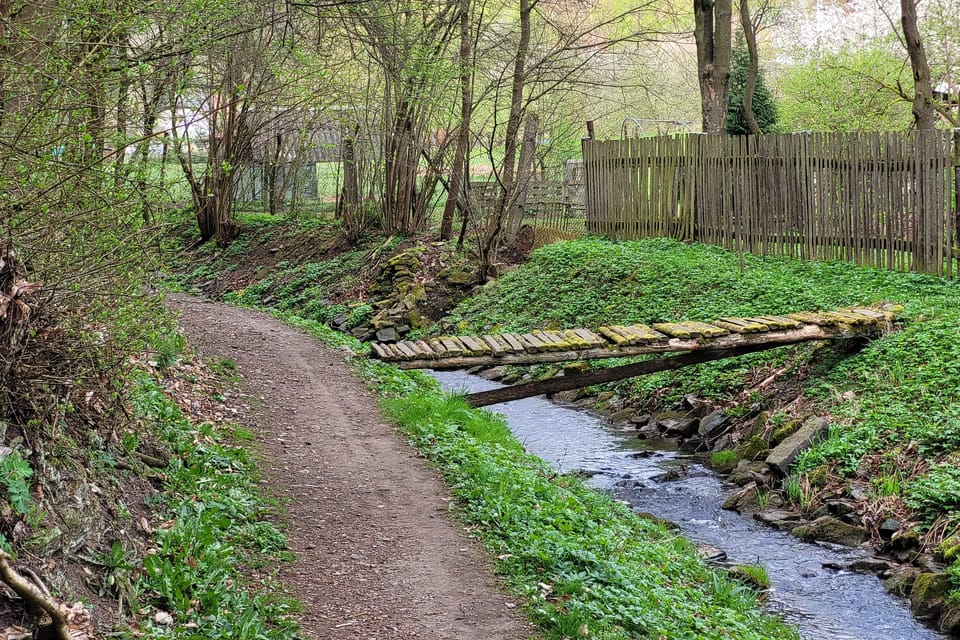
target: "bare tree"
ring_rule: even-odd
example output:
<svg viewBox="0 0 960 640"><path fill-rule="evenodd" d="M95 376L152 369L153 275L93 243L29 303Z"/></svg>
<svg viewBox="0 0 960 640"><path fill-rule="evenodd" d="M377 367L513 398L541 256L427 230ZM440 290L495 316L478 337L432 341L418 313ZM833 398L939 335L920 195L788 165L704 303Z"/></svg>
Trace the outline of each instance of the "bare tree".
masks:
<svg viewBox="0 0 960 640"><path fill-rule="evenodd" d="M917 8L918 0L900 0L901 10L901 24L903 31L905 45L910 59L914 80L913 115L916 128L922 131L933 129L937 119L934 107L932 86L928 62L917 22Z"/></svg>
<svg viewBox="0 0 960 640"><path fill-rule="evenodd" d="M451 237L454 210L461 200L465 182L469 177L470 126L473 106L473 74L471 70L472 42L471 17L471 0L459 0L459 9L460 43L458 57L460 72L459 78L461 94L460 117L456 146L452 161L451 176L448 184L447 197L441 221L440 238L445 241Z"/></svg>
<svg viewBox="0 0 960 640"><path fill-rule="evenodd" d="M732 0L694 0L695 27L694 32L697 50L698 75L701 95L702 128L705 133L720 134L725 128L729 88L730 66L732 47Z"/></svg>

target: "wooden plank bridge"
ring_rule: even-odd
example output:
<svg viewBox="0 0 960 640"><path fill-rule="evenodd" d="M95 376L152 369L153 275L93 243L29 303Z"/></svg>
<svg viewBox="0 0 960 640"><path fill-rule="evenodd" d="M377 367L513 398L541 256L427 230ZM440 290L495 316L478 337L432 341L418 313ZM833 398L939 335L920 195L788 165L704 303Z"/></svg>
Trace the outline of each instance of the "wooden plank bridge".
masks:
<svg viewBox="0 0 960 640"><path fill-rule="evenodd" d="M479 406L568 389L572 389L806 341L873 337L888 330L900 307L886 304L875 307L853 307L834 311L793 313L785 316L725 317L711 322L687 322L604 326L597 329L537 330L522 334L507 333L478 336L450 336L392 343L371 343L373 356L404 369L459 369L477 366L522 365L682 353L627 365L468 395L469 403Z"/></svg>

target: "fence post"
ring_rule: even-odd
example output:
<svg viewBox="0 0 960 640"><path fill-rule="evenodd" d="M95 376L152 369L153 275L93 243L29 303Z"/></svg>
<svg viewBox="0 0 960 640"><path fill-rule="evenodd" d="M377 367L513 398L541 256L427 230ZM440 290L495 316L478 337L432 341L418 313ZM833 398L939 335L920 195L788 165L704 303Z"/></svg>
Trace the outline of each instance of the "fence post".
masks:
<svg viewBox="0 0 960 640"><path fill-rule="evenodd" d="M956 248L953 248L949 251L951 268L954 257L960 258L960 128L953 128L953 152L952 161L954 176L954 207L955 217L954 219Z"/></svg>

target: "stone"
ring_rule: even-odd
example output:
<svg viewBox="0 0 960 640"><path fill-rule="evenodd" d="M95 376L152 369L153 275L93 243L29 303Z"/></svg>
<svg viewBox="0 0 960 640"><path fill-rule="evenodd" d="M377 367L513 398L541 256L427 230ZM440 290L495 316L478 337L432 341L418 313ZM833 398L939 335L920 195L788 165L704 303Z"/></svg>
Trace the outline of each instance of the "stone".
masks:
<svg viewBox="0 0 960 640"><path fill-rule="evenodd" d="M482 370L478 375L482 378L491 381L498 381L507 375L508 372L506 366L495 366L497 367L492 367Z"/></svg>
<svg viewBox="0 0 960 640"><path fill-rule="evenodd" d="M878 574L892 570L896 565L892 562L882 558L872 557L870 558L863 558L855 560L850 564L850 569L855 572L859 573L874 574Z"/></svg>
<svg viewBox="0 0 960 640"><path fill-rule="evenodd" d="M678 447L679 451L686 453L695 453L705 451L708 449L704 440L698 437L692 437L684 440Z"/></svg>
<svg viewBox="0 0 960 640"><path fill-rule="evenodd" d="M918 532L910 529L901 529L892 535L890 540L884 547L884 552L912 552L921 546L920 536Z"/></svg>
<svg viewBox="0 0 960 640"><path fill-rule="evenodd" d="M333 317L330 321L330 325L334 327L339 327L344 325L348 322L348 318L347 314L343 313L339 313Z"/></svg>
<svg viewBox="0 0 960 640"><path fill-rule="evenodd" d="M663 434L668 437L689 437L697 433L699 422L696 418L686 417L666 417L658 416L657 421Z"/></svg>
<svg viewBox="0 0 960 640"><path fill-rule="evenodd" d="M840 517L856 512L856 505L846 500L830 500L825 503L828 514Z"/></svg>
<svg viewBox="0 0 960 640"><path fill-rule="evenodd" d="M865 529L846 523L833 516L828 515L820 517L808 524L797 527L792 532L796 537L810 541L822 541L852 547L860 545L868 539L869 535Z"/></svg>
<svg viewBox="0 0 960 640"><path fill-rule="evenodd" d="M909 593L911 609L915 616L922 618L938 618L940 613L944 609L947 597L951 589L948 575L944 573L934 573L924 572L917 576Z"/></svg>
<svg viewBox="0 0 960 640"><path fill-rule="evenodd" d="M745 486L736 492L727 497L722 506L723 509L727 510L736 511L740 513L756 513L763 510L760 505L760 500L759 496L761 491L756 485L751 483Z"/></svg>
<svg viewBox="0 0 960 640"><path fill-rule="evenodd" d="M798 454L807 449L813 444L827 435L829 426L829 422L824 418L815 416L808 419L803 424L795 433L788 437L768 454L766 461L769 466L784 476L788 474L790 466L796 458Z"/></svg>
<svg viewBox="0 0 960 640"><path fill-rule="evenodd" d="M866 484L858 482L850 482L847 487L847 493L853 501L861 502L867 500L870 496L870 489Z"/></svg>
<svg viewBox="0 0 960 640"><path fill-rule="evenodd" d="M631 420L638 428L649 424L654 417L649 414L641 414L637 413Z"/></svg>
<svg viewBox="0 0 960 640"><path fill-rule="evenodd" d="M777 529L785 531L789 531L804 523L804 520L801 515L793 511L782 509L770 509L753 515L754 519Z"/></svg>
<svg viewBox="0 0 960 640"><path fill-rule="evenodd" d="M640 439L655 439L660 437L660 433L659 430L655 424L648 424L640 427L637 432L637 437Z"/></svg>
<svg viewBox="0 0 960 640"><path fill-rule="evenodd" d="M399 338L399 334L396 328L390 327L385 327L376 331L376 337L379 342L388 343L396 342Z"/></svg>
<svg viewBox="0 0 960 640"><path fill-rule="evenodd" d="M466 286L473 285L476 281L476 274L466 270L452 270L443 277L444 280L453 285Z"/></svg>
<svg viewBox="0 0 960 640"><path fill-rule="evenodd" d="M739 486L743 486L754 481L755 474L759 474L766 469L766 464L761 461L753 461L741 459L735 468L728 477L727 480Z"/></svg>
<svg viewBox="0 0 960 640"><path fill-rule="evenodd" d="M727 559L727 553L723 550L714 546L706 544L697 544L696 546L698 554L703 561L708 564L723 564Z"/></svg>
<svg viewBox="0 0 960 640"><path fill-rule="evenodd" d="M705 438L712 439L719 436L727 430L730 420L724 411L719 409L709 413L700 420L698 427L698 433Z"/></svg>
<svg viewBox="0 0 960 640"><path fill-rule="evenodd" d="M903 597L909 594L917 577L922 573L919 569L911 566L901 566L893 570L892 576L884 580L883 585L886 590L895 595Z"/></svg>
<svg viewBox="0 0 960 640"><path fill-rule="evenodd" d="M34 528L31 534L24 542L24 547L38 555L50 550L51 547L60 540L63 535L62 530L57 526L46 527L42 526Z"/></svg>
<svg viewBox="0 0 960 640"><path fill-rule="evenodd" d="M635 411L632 409L623 409L614 413L609 416L608 420L615 423L624 423L629 422L631 418L635 415Z"/></svg>
<svg viewBox="0 0 960 640"><path fill-rule="evenodd" d="M558 392L552 396L552 399L557 402L563 404L571 404L581 397L583 391L579 389L575 389L573 390L567 390Z"/></svg>
<svg viewBox="0 0 960 640"><path fill-rule="evenodd" d="M945 609L941 614L939 621L937 625L940 631L946 634L950 637L957 637L960 633L960 607L948 603Z"/></svg>
<svg viewBox="0 0 960 640"><path fill-rule="evenodd" d="M766 458L770 450L767 442L761 436L754 436L749 439L739 444L735 450L740 458L752 461Z"/></svg>
<svg viewBox="0 0 960 640"><path fill-rule="evenodd" d="M660 526L673 531L679 531L681 526L669 520L648 512L635 512L642 518L651 521Z"/></svg>

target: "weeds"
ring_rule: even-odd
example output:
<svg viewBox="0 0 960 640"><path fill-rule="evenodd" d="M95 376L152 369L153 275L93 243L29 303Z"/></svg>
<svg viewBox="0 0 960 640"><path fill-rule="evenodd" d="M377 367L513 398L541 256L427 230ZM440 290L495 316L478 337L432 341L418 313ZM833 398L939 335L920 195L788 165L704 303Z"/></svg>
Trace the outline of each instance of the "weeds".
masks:
<svg viewBox="0 0 960 640"><path fill-rule="evenodd" d="M526 600L526 611L547 639L590 637L620 640L637 637L675 637L764 639L797 637L794 631L757 609L755 592L704 566L690 543L660 525L642 519L624 505L585 486L579 479L554 473L545 463L525 453L500 416L471 408L460 399L441 393L433 380L418 372L404 372L378 361L357 358L356 364L385 398L385 409L429 460L443 473L456 499L454 514L481 538L515 593ZM339 346L360 347L358 342L314 322L285 317L289 321Z"/></svg>
<svg viewBox="0 0 960 640"><path fill-rule="evenodd" d="M155 626L149 621L143 631L147 638L184 638L216 640L278 640L291 638L297 628L291 617L297 604L279 595L279 589L269 576L256 584L249 584L243 576L242 566L275 567L277 559L285 557L286 539L274 526L262 520L268 509L257 485L257 472L245 449L225 442L220 429L209 423L194 428L153 379L141 374L137 380L131 400L139 416L152 424L175 453L166 472L166 490L153 502L159 519L169 523L156 532L156 549L142 558L143 574L134 586L145 601L158 610L171 613L174 623L169 626ZM115 576L131 562L116 543L104 560Z"/></svg>

